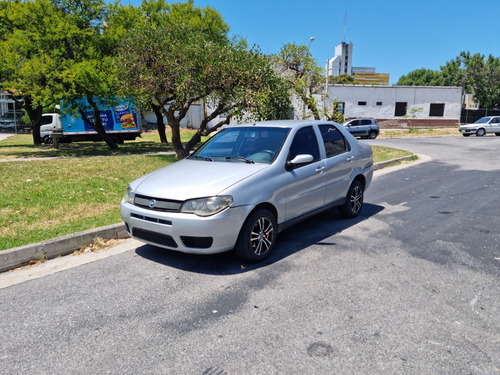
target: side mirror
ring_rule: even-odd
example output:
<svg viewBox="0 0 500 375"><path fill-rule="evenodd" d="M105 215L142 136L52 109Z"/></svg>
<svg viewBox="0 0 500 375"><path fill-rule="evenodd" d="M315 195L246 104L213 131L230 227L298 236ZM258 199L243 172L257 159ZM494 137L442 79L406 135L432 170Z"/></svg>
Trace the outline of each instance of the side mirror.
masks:
<svg viewBox="0 0 500 375"><path fill-rule="evenodd" d="M314 161L314 157L312 155L308 154L300 154L290 161L287 161L286 166L286 170L289 171L299 166L307 164L313 161Z"/></svg>

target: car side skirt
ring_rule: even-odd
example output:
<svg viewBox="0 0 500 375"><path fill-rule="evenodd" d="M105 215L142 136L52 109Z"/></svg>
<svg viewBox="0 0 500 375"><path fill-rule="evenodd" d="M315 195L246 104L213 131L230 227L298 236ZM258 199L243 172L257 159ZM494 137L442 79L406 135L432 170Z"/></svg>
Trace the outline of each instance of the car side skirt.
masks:
<svg viewBox="0 0 500 375"><path fill-rule="evenodd" d="M278 224L278 233L295 225L302 221L314 216L322 212L326 211L335 207L342 206L345 202L347 198L343 198L338 200L302 215L289 220Z"/></svg>

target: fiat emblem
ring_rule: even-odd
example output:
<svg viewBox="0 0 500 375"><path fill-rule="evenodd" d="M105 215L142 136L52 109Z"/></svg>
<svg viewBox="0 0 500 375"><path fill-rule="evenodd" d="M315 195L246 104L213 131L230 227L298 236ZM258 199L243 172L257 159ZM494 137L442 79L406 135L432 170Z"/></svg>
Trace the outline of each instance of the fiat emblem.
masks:
<svg viewBox="0 0 500 375"><path fill-rule="evenodd" d="M155 199L151 199L149 202L149 206L150 208L154 208L155 204L156 206L156 201Z"/></svg>

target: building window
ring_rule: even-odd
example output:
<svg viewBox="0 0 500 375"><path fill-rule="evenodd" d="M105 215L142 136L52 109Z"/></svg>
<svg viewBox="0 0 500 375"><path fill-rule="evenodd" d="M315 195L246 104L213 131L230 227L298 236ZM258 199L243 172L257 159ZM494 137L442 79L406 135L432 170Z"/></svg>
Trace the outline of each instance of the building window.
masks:
<svg viewBox="0 0 500 375"><path fill-rule="evenodd" d="M368 103L365 101L358 101L358 105L360 106L364 106Z"/></svg>
<svg viewBox="0 0 500 375"><path fill-rule="evenodd" d="M395 117L401 117L406 115L407 113L407 102L396 102L395 109Z"/></svg>
<svg viewBox="0 0 500 375"><path fill-rule="evenodd" d="M444 108L445 104L443 103L431 103L430 105L429 116L439 117L443 117L444 115Z"/></svg>
<svg viewBox="0 0 500 375"><path fill-rule="evenodd" d="M343 115L344 114L345 102L336 102L334 105L334 111L339 113Z"/></svg>
<svg viewBox="0 0 500 375"><path fill-rule="evenodd" d="M383 103L381 102L376 102L377 107L378 106L382 106Z"/></svg>

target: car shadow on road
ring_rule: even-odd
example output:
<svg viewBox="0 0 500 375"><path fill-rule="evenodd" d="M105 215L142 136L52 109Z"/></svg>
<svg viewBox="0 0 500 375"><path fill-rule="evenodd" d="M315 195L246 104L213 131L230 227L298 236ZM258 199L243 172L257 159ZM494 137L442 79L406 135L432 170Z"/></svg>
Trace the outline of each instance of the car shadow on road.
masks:
<svg viewBox="0 0 500 375"><path fill-rule="evenodd" d="M321 213L287 229L279 234L275 248L269 258L262 262L255 264L245 263L238 259L232 251L219 254L207 255L194 255L168 250L147 244L137 248L136 253L140 256L151 261L171 267L191 272L214 275L233 275L258 269L280 261L293 254L315 244L335 246L335 243L325 242L326 239L375 215L382 211L384 207L377 205L365 203L361 214L353 219L343 219L335 209Z"/></svg>

